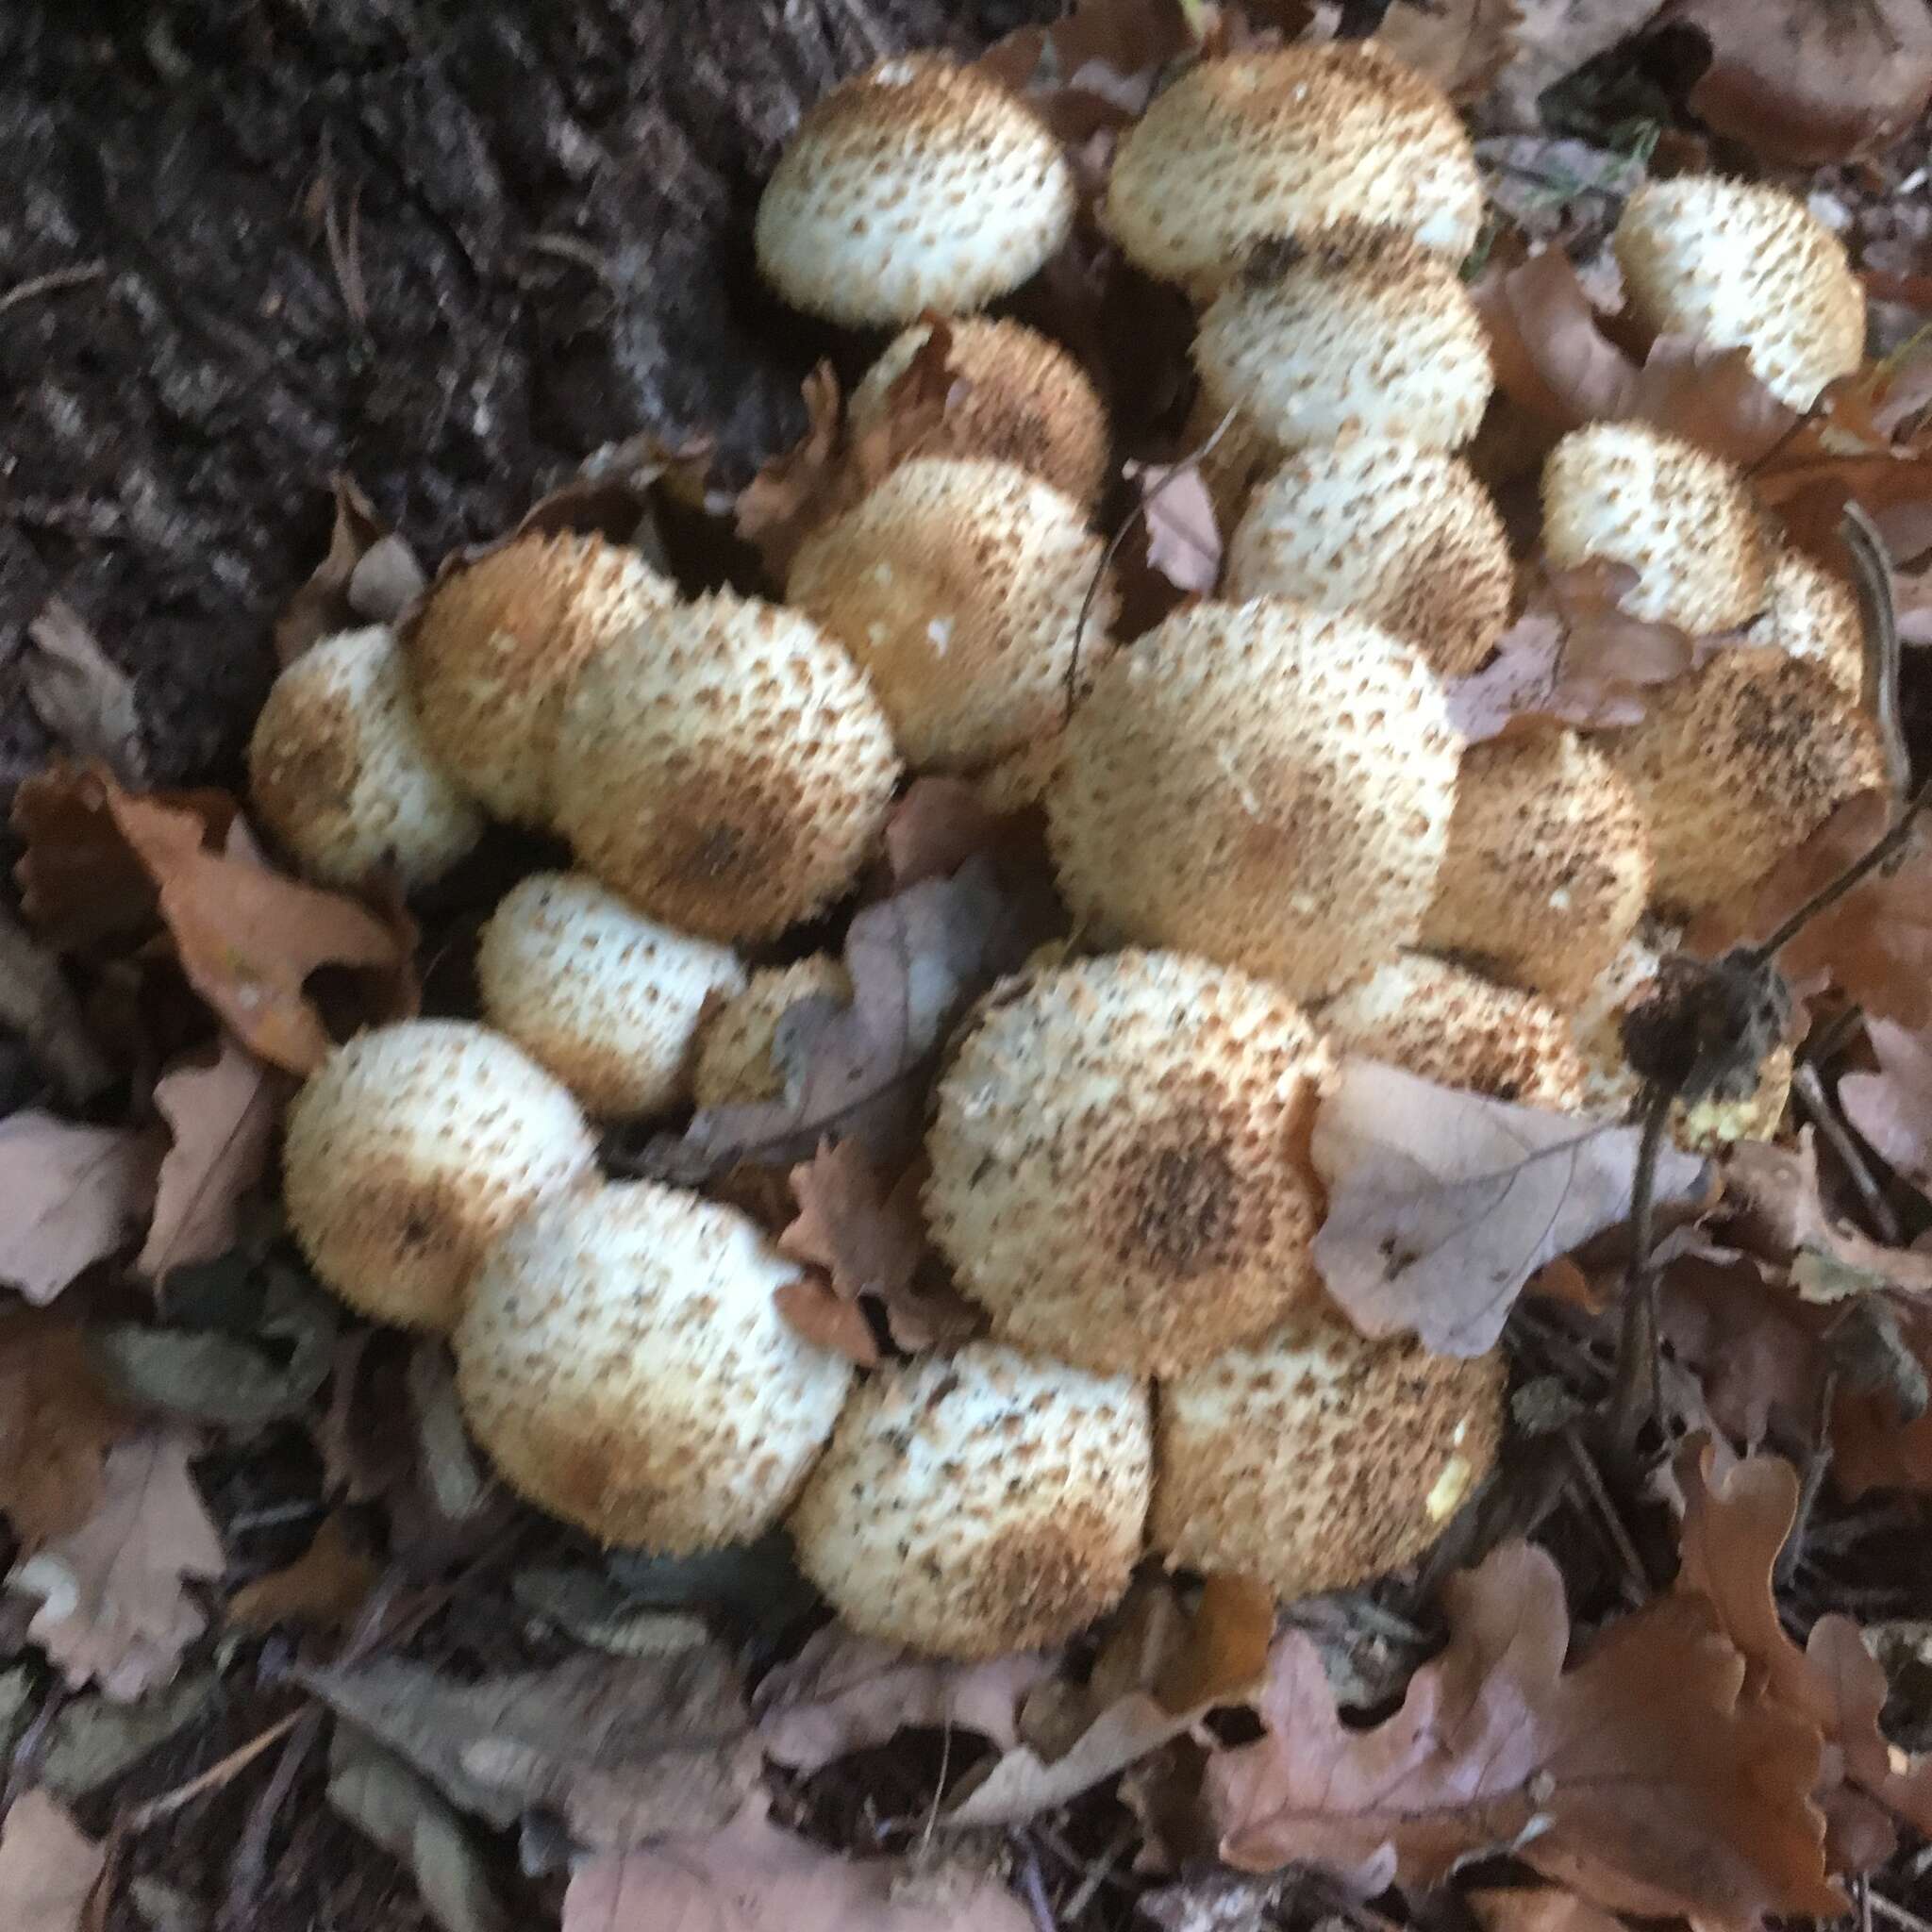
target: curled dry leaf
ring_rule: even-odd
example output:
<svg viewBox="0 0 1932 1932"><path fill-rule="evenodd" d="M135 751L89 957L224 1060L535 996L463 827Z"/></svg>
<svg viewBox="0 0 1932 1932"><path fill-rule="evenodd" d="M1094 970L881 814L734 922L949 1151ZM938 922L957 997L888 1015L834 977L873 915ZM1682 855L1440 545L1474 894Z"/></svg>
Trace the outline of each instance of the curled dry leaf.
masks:
<svg viewBox="0 0 1932 1932"><path fill-rule="evenodd" d="M134 1417L102 1377L81 1324L61 1315L15 1308L0 1316L0 1507L25 1554L78 1529L99 1507L107 1453L133 1427Z"/></svg>
<svg viewBox="0 0 1932 1932"><path fill-rule="evenodd" d="M1869 1016L1865 1032L1878 1064L1876 1072L1846 1074L1838 1083L1838 1098L1846 1117L1886 1161L1923 1191L1932 1190L1932 1038L1881 1016Z"/></svg>
<svg viewBox="0 0 1932 1932"><path fill-rule="evenodd" d="M895 889L952 874L975 857L990 853L998 842L1006 822L987 807L979 785L971 779L930 774L916 777L887 820L884 835L887 860Z"/></svg>
<svg viewBox="0 0 1932 1932"><path fill-rule="evenodd" d="M0 1281L38 1305L51 1301L84 1270L127 1245L143 1224L154 1202L159 1149L153 1135L129 1129L77 1125L39 1111L25 1109L0 1122L0 1196L8 1204L0 1230Z"/></svg>
<svg viewBox="0 0 1932 1932"><path fill-rule="evenodd" d="M1220 579L1224 544L1213 499L1195 458L1174 464L1127 462L1124 472L1137 491L1147 566L1178 591L1210 596Z"/></svg>
<svg viewBox="0 0 1932 1932"><path fill-rule="evenodd" d="M1426 75L1460 105L1483 98L1512 58L1524 13L1519 0L1393 0L1374 38L1408 66Z"/></svg>
<svg viewBox="0 0 1932 1932"><path fill-rule="evenodd" d="M1519 18L1510 38L1510 56L1489 96L1489 108L1510 126L1535 131L1542 126L1537 105L1543 92L1642 26L1657 10L1660 0L1519 0Z"/></svg>
<svg viewBox="0 0 1932 1932"><path fill-rule="evenodd" d="M8 1809L0 1833L0 1907L9 1932L81 1932L91 1897L106 1868L106 1847L83 1835L65 1809L43 1790L31 1789L22 1793Z"/></svg>
<svg viewBox="0 0 1932 1932"><path fill-rule="evenodd" d="M64 751L83 759L99 759L130 786L145 782L147 758L132 678L108 658L76 611L58 596L27 626L28 653L24 667L25 690L35 711Z"/></svg>
<svg viewBox="0 0 1932 1932"><path fill-rule="evenodd" d="M1030 101L1062 141L1080 147L1099 132L1121 130L1141 115L1171 65L1197 50L1203 9L1189 0L1084 0L1051 26L1025 26L1008 34L981 55L978 67Z"/></svg>
<svg viewBox="0 0 1932 1932"><path fill-rule="evenodd" d="M264 1634L278 1624L292 1623L325 1630L341 1629L353 1621L377 1581L378 1568L354 1537L342 1513L336 1510L325 1518L307 1550L294 1562L242 1588L228 1602L226 1616L229 1624Z"/></svg>
<svg viewBox="0 0 1932 1932"><path fill-rule="evenodd" d="M426 584L425 574L406 542L384 525L368 497L348 475L340 474L332 480L335 512L327 554L306 583L291 598L274 625L274 641L278 661L285 666L325 637L362 625L396 623Z"/></svg>

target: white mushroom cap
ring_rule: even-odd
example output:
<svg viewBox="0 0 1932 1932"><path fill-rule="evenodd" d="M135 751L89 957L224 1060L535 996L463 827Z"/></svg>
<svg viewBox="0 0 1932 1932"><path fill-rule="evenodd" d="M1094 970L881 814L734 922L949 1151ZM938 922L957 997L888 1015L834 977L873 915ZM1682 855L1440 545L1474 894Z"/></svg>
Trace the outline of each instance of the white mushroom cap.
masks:
<svg viewBox="0 0 1932 1932"><path fill-rule="evenodd" d="M420 1019L366 1031L335 1049L290 1108L283 1155L284 1197L290 1226L319 1277L352 1306L381 1322L444 1331L456 1322L472 1274L489 1247L529 1209L575 1187L593 1174L594 1141L572 1094L508 1040L479 1024Z"/></svg>
<svg viewBox="0 0 1932 1932"><path fill-rule="evenodd" d="M1809 409L1829 381L1857 370L1865 349L1865 296L1840 240L1796 197L1772 186L1701 175L1645 182L1626 201L1612 241L1630 305L1642 321L1657 331L1689 334L1719 347L1746 349L1752 370L1777 399L1799 410Z"/></svg>
<svg viewBox="0 0 1932 1932"><path fill-rule="evenodd" d="M806 113L765 189L756 216L755 242L759 270L788 300L802 309L851 325L908 323L928 308L950 314L973 310L1029 279L1059 247L1071 228L1077 198L1074 177L1057 141L1025 104L984 73L934 53L894 57L841 84Z"/></svg>
<svg viewBox="0 0 1932 1932"><path fill-rule="evenodd" d="M929 1355L886 1368L857 1390L789 1521L801 1566L848 1624L861 1633L944 1657L989 1657L1065 1641L1111 1606L1123 1593L1141 1551L1150 1478L1151 1432L1146 1391L1127 1378L1104 1378L983 1341L945 1357Z"/></svg>
<svg viewBox="0 0 1932 1932"><path fill-rule="evenodd" d="M721 592L651 614L586 666L572 690L560 727L555 789L557 822L584 868L656 918L718 941L769 936L822 908L849 886L881 836L899 770L889 725L868 681L839 644L802 613Z"/></svg>
<svg viewBox="0 0 1932 1932"><path fill-rule="evenodd" d="M841 958L820 952L782 967L761 968L751 974L742 991L718 1007L701 1023L692 1082L694 1098L699 1108L771 1100L782 1096L786 1079L774 1053L777 1026L793 1005L815 994L848 1003L854 994L850 975Z"/></svg>
<svg viewBox="0 0 1932 1932"><path fill-rule="evenodd" d="M417 724L401 648L391 628L378 625L335 635L317 643L280 672L257 720L248 751L251 801L262 823L309 876L335 885L358 885L379 868L391 868L409 890L429 883L465 856L482 833L484 818L433 757Z"/></svg>
<svg viewBox="0 0 1932 1932"><path fill-rule="evenodd" d="M850 1363L804 1341L784 1322L773 1296L798 1274L738 1211L650 1182L608 1185L553 1204L519 1225L480 1268L456 1341L458 1392L472 1430L508 1481L533 1502L605 1541L680 1555L754 1539L776 1521L831 1433L853 1379Z"/></svg>
<svg viewBox="0 0 1932 1932"><path fill-rule="evenodd" d="M1456 261L1477 241L1485 195L1469 137L1450 102L1432 84L1375 46L1357 42L1298 45L1201 61L1164 91L1121 142L1110 175L1103 219L1130 259L1154 276L1200 286L1225 275L1254 242L1351 220L1394 225Z"/></svg>
<svg viewBox="0 0 1932 1932"><path fill-rule="evenodd" d="M1817 663L1849 705L1861 705L1865 675L1863 625L1856 594L1846 583L1801 551L1788 547L1779 552L1772 569L1767 608L1746 631L1746 642L1774 646L1790 656Z"/></svg>
<svg viewBox="0 0 1932 1932"><path fill-rule="evenodd" d="M687 1093L693 1044L706 1007L742 991L745 972L729 948L659 925L591 879L572 874L540 873L525 877L500 903L479 937L476 970L485 1016L571 1088L591 1113L607 1116L638 1115L671 1107Z"/></svg>
<svg viewBox="0 0 1932 1932"><path fill-rule="evenodd" d="M990 1310L998 1337L1097 1373L1164 1374L1200 1363L1231 1342L1261 1332L1296 1302L1322 1291L1309 1251L1323 1206L1307 1146L1319 1088L1331 1064L1302 1009L1268 983L1178 954L1130 952L1085 960L1008 982L987 997L940 1085L928 1149L932 1170L924 1198L929 1229L962 1287Z"/></svg>

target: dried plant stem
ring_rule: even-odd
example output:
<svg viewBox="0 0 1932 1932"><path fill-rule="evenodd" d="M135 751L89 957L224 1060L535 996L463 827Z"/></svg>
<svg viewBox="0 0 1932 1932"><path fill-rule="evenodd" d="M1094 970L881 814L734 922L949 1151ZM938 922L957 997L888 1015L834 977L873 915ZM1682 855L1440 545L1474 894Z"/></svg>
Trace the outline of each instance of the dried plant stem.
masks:
<svg viewBox="0 0 1932 1932"><path fill-rule="evenodd" d="M1815 1065L1807 1061L1798 1065L1793 1071L1792 1089L1800 1104L1844 1166L1876 1231L1891 1247L1903 1244L1903 1231L1881 1187L1824 1086Z"/></svg>
<svg viewBox="0 0 1932 1932"><path fill-rule="evenodd" d="M1932 1924L1891 1900L1868 1885L1867 1895L1871 1911L1878 1917L1903 1928L1907 1932L1932 1932Z"/></svg>
<svg viewBox="0 0 1932 1932"><path fill-rule="evenodd" d="M1862 622L1865 656L1864 698L1881 734L1890 783L1895 795L1903 798L1910 788L1910 759L1904 734L1900 697L1901 641L1896 618L1891 564L1883 539L1868 514L1854 502L1844 509L1840 533L1852 560Z"/></svg>
<svg viewBox="0 0 1932 1932"><path fill-rule="evenodd" d="M50 272L22 281L0 295L0 314L42 296L90 283L103 278L108 272L105 260L94 261Z"/></svg>
<svg viewBox="0 0 1932 1932"><path fill-rule="evenodd" d="M1632 1463L1645 1421L1662 1418L1657 1301L1657 1274L1652 1259L1656 1172L1675 1095L1669 1087L1654 1084L1648 1090L1632 1191L1632 1254L1625 1279L1623 1322L1615 1377L1607 1402L1610 1441L1621 1460Z"/></svg>
<svg viewBox="0 0 1932 1932"><path fill-rule="evenodd" d="M1790 1531L1774 1566L1774 1582L1777 1588L1790 1588L1804 1557L1812 1519L1832 1457L1831 1417L1837 1388L1837 1374L1826 1371L1820 1391L1813 1438L1802 1473L1801 1490Z"/></svg>
<svg viewBox="0 0 1932 1932"><path fill-rule="evenodd" d="M250 1811L231 1865L230 1881L221 1922L224 1932L247 1932L257 1922L256 1907L266 1876L269 1847L275 1824L292 1789L302 1765L321 1734L322 1715L319 1709L309 1708L293 1728L274 1771Z"/></svg>
<svg viewBox="0 0 1932 1932"><path fill-rule="evenodd" d="M1595 1507L1624 1572L1633 1606L1641 1606L1652 1593L1653 1582L1594 1459L1574 1427L1562 1430L1562 1441L1588 1497Z"/></svg>
<svg viewBox="0 0 1932 1932"><path fill-rule="evenodd" d="M128 1834L142 1831L170 1816L200 1797L227 1784L244 1768L300 1725L310 1711L305 1707L290 1713L192 1779L142 1805L122 1821L122 1829Z"/></svg>

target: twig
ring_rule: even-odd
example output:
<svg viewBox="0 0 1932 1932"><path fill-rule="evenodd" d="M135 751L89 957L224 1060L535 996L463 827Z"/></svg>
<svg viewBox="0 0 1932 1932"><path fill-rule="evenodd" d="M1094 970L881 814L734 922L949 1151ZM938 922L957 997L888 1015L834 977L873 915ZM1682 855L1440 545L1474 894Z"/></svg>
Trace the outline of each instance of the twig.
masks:
<svg viewBox="0 0 1932 1932"><path fill-rule="evenodd" d="M194 1778L134 1809L123 1822L127 1834L139 1832L170 1816L201 1796L230 1782L237 1774L301 1724L310 1713L307 1706L284 1717Z"/></svg>
<svg viewBox="0 0 1932 1932"><path fill-rule="evenodd" d="M1910 758L1904 733L1900 697L1901 642L1896 617L1891 563L1884 541L1869 515L1855 502L1845 507L1839 532L1854 564L1864 641L1864 700L1880 731L1893 794L1903 798L1910 788Z"/></svg>
<svg viewBox="0 0 1932 1932"><path fill-rule="evenodd" d="M1632 1459L1645 1421L1662 1416L1660 1358L1658 1350L1657 1277L1652 1259L1656 1173L1674 1095L1669 1087L1653 1083L1647 1096L1632 1191L1632 1257L1625 1275L1624 1309L1616 1373L1607 1404L1611 1441L1621 1457Z"/></svg>
<svg viewBox="0 0 1932 1932"><path fill-rule="evenodd" d="M1635 1592L1635 1603L1640 1606L1650 1596L1654 1585L1641 1556L1606 1485L1598 1466L1574 1426L1561 1430L1562 1440L1588 1495L1601 1518Z"/></svg>
<svg viewBox="0 0 1932 1932"><path fill-rule="evenodd" d="M1806 1061L1793 1068L1792 1090L1806 1111L1845 1168L1876 1230L1888 1244L1899 1246L1904 1234L1881 1187L1824 1089L1816 1066Z"/></svg>
<svg viewBox="0 0 1932 1932"><path fill-rule="evenodd" d="M1868 1888L1870 1908L1875 1914L1892 1924L1906 1928L1906 1932L1932 1932L1932 1924L1907 1909L1874 1889Z"/></svg>
<svg viewBox="0 0 1932 1932"><path fill-rule="evenodd" d="M320 1735L322 1713L312 1707L292 1730L275 1770L251 1809L231 1865L229 1886L221 1921L226 1932L247 1932L256 1923L256 1907L266 1873L269 1845L274 1827L304 1761Z"/></svg>
<svg viewBox="0 0 1932 1932"><path fill-rule="evenodd" d="M1051 1903L1047 1898L1037 1855L1029 1844L1020 1870L1022 1891L1034 1922L1036 1932L1058 1932L1058 1923Z"/></svg>
<svg viewBox="0 0 1932 1932"><path fill-rule="evenodd" d="M22 281L0 296L0 314L42 295L87 284L104 277L108 272L106 260L98 260L54 271Z"/></svg>
<svg viewBox="0 0 1932 1932"><path fill-rule="evenodd" d="M1078 1921L1122 1857L1133 1848L1138 1836L1137 1826L1124 1825L1098 1858L1092 1861L1079 1884L1064 1904L1061 1914L1068 1922Z"/></svg>

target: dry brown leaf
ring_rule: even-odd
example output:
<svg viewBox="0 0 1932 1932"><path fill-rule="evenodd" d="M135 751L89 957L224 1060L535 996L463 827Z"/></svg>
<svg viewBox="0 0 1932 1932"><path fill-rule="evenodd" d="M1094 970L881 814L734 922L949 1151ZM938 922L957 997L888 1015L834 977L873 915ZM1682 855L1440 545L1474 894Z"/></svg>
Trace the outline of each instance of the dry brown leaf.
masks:
<svg viewBox="0 0 1932 1932"><path fill-rule="evenodd" d="M74 608L57 597L26 626L29 648L23 666L26 694L36 713L65 752L83 759L101 759L125 784L139 785L145 780L147 758L132 678L107 657Z"/></svg>
<svg viewBox="0 0 1932 1932"><path fill-rule="evenodd" d="M280 1623L293 1623L327 1631L347 1626L358 1612L379 1576L378 1567L354 1539L341 1511L327 1515L306 1551L296 1561L241 1589L228 1602L225 1620L232 1625L264 1634Z"/></svg>
<svg viewBox="0 0 1932 1932"><path fill-rule="evenodd" d="M113 1067L87 1028L79 1006L53 956L4 909L0 908L0 1027L20 1035L29 1053L52 1080L63 1100L75 1107L96 1096L113 1081Z"/></svg>
<svg viewBox="0 0 1932 1932"><path fill-rule="evenodd" d="M332 480L335 511L328 551L308 581L292 595L273 627L277 660L285 666L322 639L347 628L375 623L394 624L425 586L426 576L407 543L381 522L371 501L348 475L340 474Z"/></svg>
<svg viewBox="0 0 1932 1932"><path fill-rule="evenodd" d="M1555 437L1590 422L1627 415L1635 393L1637 372L1629 358L1603 333L1599 316L1562 248L1549 245L1518 261L1491 267L1471 285L1470 292L1489 334L1497 391Z"/></svg>
<svg viewBox="0 0 1932 1932"><path fill-rule="evenodd" d="M0 1920L10 1932L82 1932L90 1899L107 1866L106 1846L83 1835L66 1810L43 1790L29 1788L9 1806L0 1829Z"/></svg>
<svg viewBox="0 0 1932 1932"><path fill-rule="evenodd" d="M1411 68L1426 75L1459 104L1467 105L1482 98L1511 58L1524 14L1518 0L1394 0L1374 34L1375 41Z"/></svg>
<svg viewBox="0 0 1932 1932"><path fill-rule="evenodd" d="M1866 1035L1878 1064L1877 1071L1847 1073L1838 1083L1838 1099L1847 1118L1885 1160L1923 1191L1932 1189L1932 1038L1875 1014L1866 1019Z"/></svg>
<svg viewBox="0 0 1932 1932"><path fill-rule="evenodd" d="M774 1301L784 1321L805 1341L866 1369L875 1368L882 1359L878 1341L859 1306L841 1297L826 1278L808 1274L780 1286L774 1293Z"/></svg>
<svg viewBox="0 0 1932 1932"><path fill-rule="evenodd" d="M1124 473L1137 492L1146 565L1175 590L1188 594L1211 595L1220 578L1224 543L1213 499L1196 459L1174 464L1127 462Z"/></svg>
<svg viewBox="0 0 1932 1932"><path fill-rule="evenodd" d="M0 1505L25 1554L79 1528L100 1506L104 1461L111 1446L129 1431L135 1419L114 1394L97 1368L81 1324L61 1315L16 1308L0 1315Z"/></svg>
<svg viewBox="0 0 1932 1932"><path fill-rule="evenodd" d="M1697 1255L1673 1260L1664 1272L1659 1307L1661 1331L1678 1359L1699 1378L1709 1416L1728 1436L1749 1448L1764 1441L1775 1416L1782 1429L1802 1431L1817 1412L1824 1367L1817 1341L1828 1316L1767 1282L1761 1266L1744 1258L1719 1262Z"/></svg>
<svg viewBox="0 0 1932 1932"><path fill-rule="evenodd" d="M1489 97L1490 107L1508 125L1534 131L1542 125L1538 105L1541 93L1598 55L1642 27L1657 10L1661 0L1520 0L1518 22L1512 36L1510 56Z"/></svg>
<svg viewBox="0 0 1932 1932"><path fill-rule="evenodd" d="M1791 1281L1806 1301L1827 1304L1890 1289L1920 1297L1932 1296L1932 1252L1889 1247L1832 1217L1822 1196L1812 1128L1801 1129L1795 1147L1744 1141L1731 1148L1725 1166L1726 1187L1740 1224L1740 1236L1753 1254L1788 1266Z"/></svg>
<svg viewBox="0 0 1932 1932"><path fill-rule="evenodd" d="M117 1252L139 1232L154 1201L159 1150L152 1134L126 1129L77 1125L36 1110L25 1110L0 1121L0 1197L8 1204L0 1228L0 1280L38 1305L50 1301L89 1266Z"/></svg>
<svg viewBox="0 0 1932 1932"><path fill-rule="evenodd" d="M1187 0L1081 0L1053 25L1022 27L994 43L975 64L1013 91L1028 98L1062 141L1075 146L1085 145L1096 133L1121 129L1140 117L1170 65L1196 51L1202 8Z"/></svg>
<svg viewBox="0 0 1932 1932"><path fill-rule="evenodd" d="M948 876L974 858L990 852L999 840L1006 822L989 808L979 785L971 779L927 774L915 778L888 819L883 837L893 887L902 889L924 880Z"/></svg>
<svg viewBox="0 0 1932 1932"><path fill-rule="evenodd" d="M1572 1892L1557 1887L1473 1890L1463 1899L1483 1932L1626 1932L1622 1921Z"/></svg>

